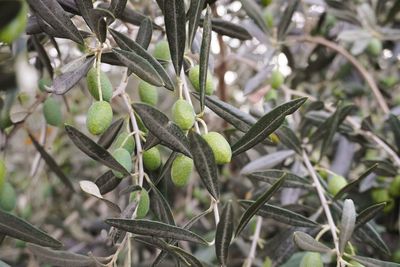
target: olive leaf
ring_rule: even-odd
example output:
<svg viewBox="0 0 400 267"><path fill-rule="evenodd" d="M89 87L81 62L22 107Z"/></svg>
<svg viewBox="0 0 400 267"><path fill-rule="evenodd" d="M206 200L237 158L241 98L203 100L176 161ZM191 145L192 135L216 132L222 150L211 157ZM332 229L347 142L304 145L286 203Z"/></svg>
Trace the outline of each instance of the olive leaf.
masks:
<svg viewBox="0 0 400 267"><path fill-rule="evenodd" d="M322 253L326 253L330 251L331 251L331 249L322 243L316 240L312 237L304 232L296 231L293 235L293 239L295 244L301 249L307 251L317 252Z"/></svg>
<svg viewBox="0 0 400 267"><path fill-rule="evenodd" d="M95 183L98 187L102 195L107 193L113 190L120 184L123 179L118 178L114 175L113 171L110 170L108 171L96 178Z"/></svg>
<svg viewBox="0 0 400 267"><path fill-rule="evenodd" d="M127 0L111 0L111 1L109 9L114 15L116 17L120 17L125 9L127 2Z"/></svg>
<svg viewBox="0 0 400 267"><path fill-rule="evenodd" d="M361 240L362 240L368 244L369 244L374 248L381 252L386 254L390 254L390 251L385 243L382 239L379 234L375 229L370 223L366 223L355 231L355 236Z"/></svg>
<svg viewBox="0 0 400 267"><path fill-rule="evenodd" d="M45 66L51 78L53 77L54 73L53 68L51 64L51 61L45 49L39 39L37 35L33 35L31 39L36 51L38 52L38 56L43 65Z"/></svg>
<svg viewBox="0 0 400 267"><path fill-rule="evenodd" d="M227 266L227 260L229 247L233 237L234 225L233 221L234 219L234 215L231 201L229 201L224 207L221 214L220 218L221 218L217 226L215 238L215 247L217 258L219 262L222 266Z"/></svg>
<svg viewBox="0 0 400 267"><path fill-rule="evenodd" d="M349 257L366 267L400 267L400 264L397 263L384 261L372 258L365 257L353 255Z"/></svg>
<svg viewBox="0 0 400 267"><path fill-rule="evenodd" d="M278 32L277 37L278 35L278 40L283 40L283 39L285 36L292 20L293 15L296 10L298 6L300 1L296 0L292 1L290 1L284 11L279 24L278 27Z"/></svg>
<svg viewBox="0 0 400 267"><path fill-rule="evenodd" d="M78 148L87 155L93 159L112 169L122 173L126 176L130 175L128 171L119 163L118 163L110 153L102 147L97 144L92 140L88 137L72 126L68 125L65 125L65 129L69 137Z"/></svg>
<svg viewBox="0 0 400 267"><path fill-rule="evenodd" d="M244 136L235 143L232 147L233 155L237 155L241 153L246 151L265 139L278 128L283 123L286 116L291 114L295 112L308 98L299 98L283 104L275 108L261 118L246 132Z"/></svg>
<svg viewBox="0 0 400 267"><path fill-rule="evenodd" d="M41 230L35 227L29 223L15 216L0 209L0 233L11 237L31 243L34 243L42 246L49 247L58 248L62 246L61 242L53 238Z"/></svg>
<svg viewBox="0 0 400 267"><path fill-rule="evenodd" d="M187 16L189 18L188 35L188 42L189 50L192 46L192 44L200 21L201 15L205 2L205 0L191 0Z"/></svg>
<svg viewBox="0 0 400 267"><path fill-rule="evenodd" d="M168 238L187 241L206 245L207 243L203 238L192 232L182 228L160 222L153 221L141 219L134 220L114 218L104 220L106 223L118 229L119 229L136 234L156 237L163 238Z"/></svg>
<svg viewBox="0 0 400 267"><path fill-rule="evenodd" d="M393 133L395 138L394 139L396 143L397 149L399 152L400 150L400 120L395 115L391 114L390 113L388 120L390 127Z"/></svg>
<svg viewBox="0 0 400 267"><path fill-rule="evenodd" d="M170 51L172 62L176 73L178 77L182 68L186 42L186 28L185 30L186 22L185 5L184 0L164 0L163 8L166 33Z"/></svg>
<svg viewBox="0 0 400 267"><path fill-rule="evenodd" d="M269 169L274 167L283 162L287 159L293 156L296 153L292 150L280 150L282 151L277 151L273 153L268 154L250 162L243 167L240 172L242 174L246 174L251 173L257 171Z"/></svg>
<svg viewBox="0 0 400 267"><path fill-rule="evenodd" d="M212 21L212 30L217 33L223 35L233 38L236 38L243 41L252 39L253 38L247 30L243 27L235 23L230 22L222 19L213 18ZM203 27L203 23L204 21L202 17L199 24L202 28Z"/></svg>
<svg viewBox="0 0 400 267"><path fill-rule="evenodd" d="M267 30L266 24L262 15L260 6L253 0L240 0L240 1L242 4L242 6L248 15L262 31L268 33L268 28Z"/></svg>
<svg viewBox="0 0 400 267"><path fill-rule="evenodd" d="M343 253L346 245L348 241L349 241L352 235L355 228L356 217L356 213L354 204L352 200L347 198L344 202L342 215L341 220L339 227L340 232L339 233L339 248L341 253Z"/></svg>
<svg viewBox="0 0 400 267"><path fill-rule="evenodd" d="M368 222L369 221L374 218L377 214L383 210L387 203L385 202L380 203L374 204L362 210L356 218L355 229L357 229Z"/></svg>
<svg viewBox="0 0 400 267"><path fill-rule="evenodd" d="M308 179L299 176L293 173L287 171L272 169L271 170L259 171L246 174L246 176L250 179L262 182L265 182L269 184L272 184L285 174L286 176L285 183L281 186L284 187L308 188L312 187Z"/></svg>
<svg viewBox="0 0 400 267"><path fill-rule="evenodd" d="M238 236L248 223L251 219L267 201L269 201L275 192L281 187L285 180L286 176L284 173L278 180L249 207L242 215L239 223L236 229L235 236Z"/></svg>
<svg viewBox="0 0 400 267"><path fill-rule="evenodd" d="M153 212L160 221L166 223L170 225L176 225L175 222L171 208L168 203L167 201L160 191L153 185L151 185L152 194L151 197L151 207L153 211Z"/></svg>
<svg viewBox="0 0 400 267"><path fill-rule="evenodd" d="M193 157L195 167L204 185L208 191L215 200L219 200L219 193L218 176L217 167L215 161L214 155L212 150L206 141L198 134L192 131L188 135L191 153Z"/></svg>
<svg viewBox="0 0 400 267"><path fill-rule="evenodd" d="M138 32L136 36L136 40L135 40L139 45L145 49L147 49L151 41L151 39L153 31L152 23L149 17L144 18L140 24L140 26ZM159 71L160 76L162 76L160 73Z"/></svg>
<svg viewBox="0 0 400 267"><path fill-rule="evenodd" d="M97 144L101 146L106 149L108 149L111 145L117 136L123 125L124 121L124 119L120 118L111 124L103 134L102 134L97 142Z"/></svg>
<svg viewBox="0 0 400 267"><path fill-rule="evenodd" d="M301 154L302 152L301 142L292 129L284 125L282 125L276 132L280 142L286 146L286 147L291 149L295 151L296 153Z"/></svg>
<svg viewBox="0 0 400 267"><path fill-rule="evenodd" d="M108 206L111 210L117 214L121 214L121 210L118 205L104 198L101 194L100 190L96 184L90 181L85 180L81 180L83 181L80 181L80 186L83 191L95 197L100 200Z"/></svg>
<svg viewBox="0 0 400 267"><path fill-rule="evenodd" d="M211 37L211 10L209 6L207 6L207 9L203 24L203 33L200 54L200 62L199 79L199 83L200 89L199 87L200 97L200 106L202 112L204 109L204 100L206 92L206 86L208 70L209 55L210 51Z"/></svg>
<svg viewBox="0 0 400 267"><path fill-rule="evenodd" d="M79 12L91 30L95 29L94 28L94 24L92 22L90 15L90 10L94 9L93 8L93 4L92 0L76 0L74 1L79 11Z"/></svg>

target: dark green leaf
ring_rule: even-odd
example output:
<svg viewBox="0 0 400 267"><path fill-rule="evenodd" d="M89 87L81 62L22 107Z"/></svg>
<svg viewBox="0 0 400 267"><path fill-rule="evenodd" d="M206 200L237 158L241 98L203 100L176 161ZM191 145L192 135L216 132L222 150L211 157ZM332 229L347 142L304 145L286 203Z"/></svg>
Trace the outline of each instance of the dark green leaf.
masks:
<svg viewBox="0 0 400 267"><path fill-rule="evenodd" d="M0 233L4 234L11 237L25 241L30 243L34 243L42 246L58 248L62 246L62 243L47 234L29 223L19 218L0 209Z"/></svg>
<svg viewBox="0 0 400 267"><path fill-rule="evenodd" d="M356 214L355 207L353 201L350 199L346 199L344 202L341 220L339 227L339 248L341 253L343 253L346 245L347 243L350 239L352 235L355 228Z"/></svg>
<svg viewBox="0 0 400 267"><path fill-rule="evenodd" d="M92 0L76 0L74 1L81 15L90 29L94 30L94 25L92 22L90 15L90 10L94 9L93 8L93 4Z"/></svg>
<svg viewBox="0 0 400 267"><path fill-rule="evenodd" d="M352 189L359 185L361 181L365 178L377 168L378 164L376 163L369 168L356 179L351 182L344 187L335 195L334 199L340 199L344 194L348 192Z"/></svg>
<svg viewBox="0 0 400 267"><path fill-rule="evenodd" d="M37 35L33 35L31 39L34 47L38 54L39 59L46 68L50 76L50 78L53 78L54 73L52 65L49 57L45 49L39 39Z"/></svg>
<svg viewBox="0 0 400 267"><path fill-rule="evenodd" d="M400 264L392 262L382 261L377 259L359 256L350 256L351 258L360 263L366 267L400 267Z"/></svg>
<svg viewBox="0 0 400 267"><path fill-rule="evenodd" d="M189 8L187 17L189 18L188 36L188 40L189 50L192 46L192 44L200 21L201 15L205 2L205 0L191 0Z"/></svg>
<svg viewBox="0 0 400 267"><path fill-rule="evenodd" d="M164 143L167 146L173 150L181 153L191 158L191 154L188 148L189 146L188 141L186 137L183 133L178 126L170 122L167 116L155 108L149 105L140 103L137 103L132 105L134 109L142 120L148 130Z"/></svg>
<svg viewBox="0 0 400 267"><path fill-rule="evenodd" d="M374 160L370 159L372 160L363 160L363 163L370 167L376 165L377 163L377 165L373 170L374 173L381 176L392 177L396 176L397 174L397 167L395 166L390 162L386 160Z"/></svg>
<svg viewBox="0 0 400 267"><path fill-rule="evenodd" d="M143 19L141 23L136 37L136 41L143 49L147 49L151 41L152 33L153 33L153 29L151 20L147 17L144 19ZM160 73L159 71L160 76L162 77Z"/></svg>
<svg viewBox="0 0 400 267"><path fill-rule="evenodd" d="M151 187L152 192L151 199L151 203L153 210L153 212L158 219L162 222L166 223L170 225L176 225L175 222L171 209L167 201L160 191L154 186L152 184Z"/></svg>
<svg viewBox="0 0 400 267"><path fill-rule="evenodd" d="M292 1L289 1L287 6L283 13L283 15L281 18L281 20L278 26L278 40L283 40L291 23L293 14L294 14L300 1L296 0Z"/></svg>
<svg viewBox="0 0 400 267"><path fill-rule="evenodd" d="M285 174L286 178L284 183L281 187L291 187L308 188L312 187L309 181L305 178L296 175L290 172L279 170L272 169L270 170L261 171L257 172L253 172L245 175L249 178L258 181L269 183L267 184L272 184Z"/></svg>
<svg viewBox="0 0 400 267"><path fill-rule="evenodd" d="M268 30L262 14L261 11L262 10L260 6L253 0L240 0L242 4L242 6L246 12L248 16L252 19L259 28L266 33L268 32Z"/></svg>
<svg viewBox="0 0 400 267"><path fill-rule="evenodd" d="M361 211L359 215L356 217L356 221L355 230L365 224L372 219L379 213L383 210L387 203L385 202L380 203L374 204L368 207Z"/></svg>
<svg viewBox="0 0 400 267"><path fill-rule="evenodd" d="M296 231L293 235L293 239L295 244L301 249L307 251L317 252L322 253L326 253L330 251L331 251L331 249L315 239L309 235L303 232Z"/></svg>
<svg viewBox="0 0 400 267"><path fill-rule="evenodd" d="M106 41L107 31L107 24L104 18L110 18L114 20L112 13L105 9L96 8L90 10L89 15L93 25L93 31L96 35L98 39L102 44Z"/></svg>
<svg viewBox="0 0 400 267"><path fill-rule="evenodd" d="M241 153L246 151L265 139L279 127L283 123L286 116L291 114L295 112L308 98L299 98L283 104L275 108L260 119L249 129L244 136L235 143L232 147L233 155L237 155Z"/></svg>
<svg viewBox="0 0 400 267"><path fill-rule="evenodd" d="M127 0L111 0L111 2L109 10L113 13L115 17L120 17L122 15L127 3Z"/></svg>
<svg viewBox="0 0 400 267"><path fill-rule="evenodd" d="M117 187L120 183L123 180L121 179L116 177L111 170L109 170L97 178L96 177L95 183L98 187L102 195L107 193L111 191Z"/></svg>
<svg viewBox="0 0 400 267"><path fill-rule="evenodd" d="M71 40L76 42L80 44L84 44L84 41L80 33L67 14L56 0L28 0L29 4L41 18L53 27L56 31L61 32Z"/></svg>
<svg viewBox="0 0 400 267"><path fill-rule="evenodd" d="M231 200L225 206L222 211L219 222L217 226L215 238L215 247L217 258L219 262L222 266L227 266L227 262L228 254L229 247L232 240L234 228L234 215Z"/></svg>
<svg viewBox="0 0 400 267"><path fill-rule="evenodd" d="M128 69L138 76L138 77L147 82L153 85L161 87L165 85L162 79L159 74L155 69L149 62L149 61L141 56L137 53L133 51L127 51L119 49L112 49L113 52L124 65L128 67Z"/></svg>
<svg viewBox="0 0 400 267"><path fill-rule="evenodd" d="M297 152L295 153L301 154L302 152L301 142L292 129L284 125L282 125L276 132L277 136L278 136L280 141L288 148L292 149L293 150Z"/></svg>
<svg viewBox="0 0 400 267"><path fill-rule="evenodd" d="M218 176L217 167L215 161L214 155L210 147L206 141L198 134L192 131L188 135L190 146L191 153L193 157L194 163L197 171L204 185L208 191L215 200L219 200L219 193Z"/></svg>
<svg viewBox="0 0 400 267"><path fill-rule="evenodd" d="M102 134L97 142L97 144L107 149L109 148L118 134L123 125L124 121L122 118L120 118L111 124L107 130Z"/></svg>
<svg viewBox="0 0 400 267"><path fill-rule="evenodd" d="M54 79L51 92L58 95L64 94L70 90L72 88L86 75L89 70L93 65L93 64L95 57L90 57L85 59L85 60L80 66L75 69L71 71L66 72L58 76Z"/></svg>
<svg viewBox="0 0 400 267"><path fill-rule="evenodd" d="M236 230L235 236L238 236L248 223L251 219L259 210L273 195L282 185L284 183L286 176L284 173L281 178L274 183L270 188L255 201L243 214Z"/></svg>
<svg viewBox="0 0 400 267"><path fill-rule="evenodd" d="M93 159L112 169L122 173L127 176L130 175L128 171L119 163L118 163L110 153L102 147L97 144L92 140L88 137L72 126L68 125L65 125L65 128L68 135L73 142L80 150Z"/></svg>
<svg viewBox="0 0 400 267"><path fill-rule="evenodd" d="M200 54L200 69L199 73L200 97L200 101L201 113L204 109L204 101L206 88L206 84L208 71L208 67L210 48L212 34L211 36L211 25L212 27L211 20L211 10L209 6L208 5L206 14L203 23L203 31L201 47Z"/></svg>
<svg viewBox="0 0 400 267"><path fill-rule="evenodd" d="M391 114L390 113L388 120L388 121L393 133L395 142L396 142L397 150L400 151L400 121L395 115ZM400 7L400 4L399 5Z"/></svg>
<svg viewBox="0 0 400 267"><path fill-rule="evenodd" d="M67 188L74 192L73 184L70 180L64 173L53 158L53 157L48 154L45 150L43 146L42 147L30 132L29 136L32 141L32 142L36 149L49 167L51 171L53 171L60 179L63 184L67 186Z"/></svg>
<svg viewBox="0 0 400 267"><path fill-rule="evenodd" d="M382 239L379 234L370 223L366 223L366 224L360 227L355 231L355 235L361 240L366 243L369 244L374 248L381 252L386 254L390 254L390 251L383 240Z"/></svg>
<svg viewBox="0 0 400 267"><path fill-rule="evenodd" d="M194 243L207 244L205 240L196 234L192 232L179 227L159 222L147 220L132 220L126 219L112 218L105 221L108 224L116 228L129 232L136 234L156 237L163 238L169 238L179 240L189 241Z"/></svg>
<svg viewBox="0 0 400 267"><path fill-rule="evenodd" d="M172 91L174 90L174 85L171 79L162 65L151 55L138 43L134 41L127 36L114 30L110 29L110 32L116 42L122 49L131 51L135 52L140 56L147 60L153 67L161 77L165 84L165 88Z"/></svg>
<svg viewBox="0 0 400 267"><path fill-rule="evenodd" d="M184 54L185 50L186 40L186 32L185 28L186 24L186 20L185 7L184 0L164 0L164 8L163 6L165 25L167 38L169 45L170 52L172 61L175 71L178 77L182 68Z"/></svg>
<svg viewBox="0 0 400 267"><path fill-rule="evenodd" d="M252 39L252 37L248 31L243 27L239 25L225 20L213 18L212 21L212 30L217 33L223 35L233 38L236 38L243 41ZM199 26L203 27L203 20L201 17Z"/></svg>
<svg viewBox="0 0 400 267"><path fill-rule="evenodd" d="M301 227L315 227L319 224L315 222L302 215L287 209L282 208L274 205L265 204L258 210L257 215L267 218L272 218L278 222L290 225ZM254 204L254 201L241 200L240 203L244 208L247 208L253 204Z"/></svg>

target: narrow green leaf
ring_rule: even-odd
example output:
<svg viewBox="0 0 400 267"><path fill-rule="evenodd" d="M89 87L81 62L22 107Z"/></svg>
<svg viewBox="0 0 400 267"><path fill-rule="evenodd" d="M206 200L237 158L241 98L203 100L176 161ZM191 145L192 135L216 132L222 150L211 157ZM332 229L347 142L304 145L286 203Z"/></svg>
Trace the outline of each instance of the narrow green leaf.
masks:
<svg viewBox="0 0 400 267"><path fill-rule="evenodd" d="M339 248L341 253L343 253L346 245L347 243L350 239L352 235L355 228L356 214L355 207L353 201L350 199L345 199L344 203L341 220L339 227L340 232L339 233Z"/></svg>
<svg viewBox="0 0 400 267"><path fill-rule="evenodd" d="M191 158L191 154L189 150L189 144L187 138L179 127L171 122L169 120L167 116L155 108L149 105L141 103L136 103L132 105L134 110L138 113L139 117L141 118L147 129L159 139L167 146L173 150L181 153Z"/></svg>
<svg viewBox="0 0 400 267"><path fill-rule="evenodd" d="M375 229L370 223L366 223L355 231L355 235L361 240L362 240L368 244L369 244L374 248L381 252L389 255L390 251L385 243L382 239L379 234Z"/></svg>
<svg viewBox="0 0 400 267"><path fill-rule="evenodd" d="M85 21L89 28L93 30L94 26L91 20L90 14L90 10L94 9L93 8L93 4L92 0L76 0L74 1L81 15Z"/></svg>
<svg viewBox="0 0 400 267"><path fill-rule="evenodd" d="M302 152L301 142L292 129L284 125L282 125L276 132L280 141L288 148L292 149L293 150L297 152L295 153L301 154Z"/></svg>
<svg viewBox="0 0 400 267"><path fill-rule="evenodd" d="M62 243L55 239L50 236L41 230L35 227L29 223L19 218L0 209L0 233L17 239L47 247L51 247L58 248L62 246Z"/></svg>
<svg viewBox="0 0 400 267"><path fill-rule="evenodd" d="M392 262L382 261L377 259L359 256L350 256L351 258L360 263L366 267L400 267L400 264Z"/></svg>
<svg viewBox="0 0 400 267"><path fill-rule="evenodd" d="M204 109L204 102L206 87L207 75L208 71L208 67L210 48L212 34L211 29L212 26L211 21L211 10L209 6L207 6L207 9L203 24L203 31L201 47L200 54L200 72L199 76L200 94L200 103L201 111L205 110Z"/></svg>
<svg viewBox="0 0 400 267"><path fill-rule="evenodd" d="M84 41L80 33L67 14L56 0L27 0L29 4L40 17L50 25L57 31L62 33L71 40L80 44L84 44Z"/></svg>
<svg viewBox="0 0 400 267"><path fill-rule="evenodd" d="M309 235L303 232L296 231L293 235L293 239L295 244L301 249L307 251L317 252L322 253L326 253L330 251L331 251L331 249L325 245L318 241Z"/></svg>
<svg viewBox="0 0 400 267"><path fill-rule="evenodd" d="M280 177L282 177L284 173L286 174L286 178L284 184L281 186L284 187L308 188L312 187L308 179L298 176L290 172L281 170L280 170L273 169L269 170L254 172L245 175L250 179L251 179L272 184L277 181Z"/></svg>
<svg viewBox="0 0 400 267"><path fill-rule="evenodd" d="M362 162L366 164L366 165L370 167L376 164L377 164L376 168L372 171L376 174L382 176L389 177L393 177L397 175L398 168L390 162L388 160L372 159L370 160L363 160Z"/></svg>
<svg viewBox="0 0 400 267"><path fill-rule="evenodd" d="M170 225L176 225L170 206L165 198L159 190L153 185L151 185L152 194L151 197L151 206L153 210L153 212L160 221L166 223Z"/></svg>
<svg viewBox="0 0 400 267"><path fill-rule="evenodd" d="M172 250L183 257L185 259L183 262L185 265L186 263L191 267L202 267L204 266L196 257L180 248L181 247L173 246L169 245Z"/></svg>
<svg viewBox="0 0 400 267"><path fill-rule="evenodd" d="M193 157L194 163L197 171L204 185L208 191L215 200L219 200L219 193L218 176L217 167L215 161L214 155L210 147L206 141L198 134L192 131L188 135L191 153Z"/></svg>
<svg viewBox="0 0 400 267"><path fill-rule="evenodd" d="M95 183L98 187L99 189L101 194L106 194L111 191L115 189L120 183L123 179L118 178L114 175L113 171L110 170L108 171L96 178Z"/></svg>
<svg viewBox="0 0 400 267"><path fill-rule="evenodd" d="M279 24L278 27L278 40L283 40L286 35L289 26L290 26L292 19L292 17L298 6L300 1L299 0L296 0L288 2L288 5L284 11Z"/></svg>
<svg viewBox="0 0 400 267"><path fill-rule="evenodd" d="M135 52L146 60L150 63L160 76L165 84L164 87L169 90L174 91L174 85L170 77L167 73L163 66L162 66L158 60L157 60L151 55L138 43L131 39L127 36L112 29L109 30L114 39L121 49Z"/></svg>
<svg viewBox="0 0 400 267"><path fill-rule="evenodd" d="M192 46L192 44L200 21L201 15L205 2L205 0L191 0L189 8L187 17L189 18L188 35L188 42L189 50Z"/></svg>
<svg viewBox="0 0 400 267"><path fill-rule="evenodd" d="M163 6L165 25L167 38L171 55L172 62L176 73L178 77L182 68L185 48L186 42L186 32L185 28L186 24L186 20L185 7L184 0L164 0L164 6Z"/></svg>
<svg viewBox="0 0 400 267"><path fill-rule="evenodd" d="M182 228L175 226L159 222L147 220L133 220L125 219L114 218L110 219L106 219L106 223L116 228L121 229L128 232L141 235L157 237L162 238L169 238L178 240L182 240L206 245L207 243L203 238L192 232Z"/></svg>
<svg viewBox="0 0 400 267"><path fill-rule="evenodd" d="M334 199L340 199L344 194L348 192L352 189L359 185L361 181L362 181L371 173L377 168L378 164L379 163L376 163L369 168L356 179L351 182L344 187L335 195Z"/></svg>
<svg viewBox="0 0 400 267"><path fill-rule="evenodd" d="M153 30L152 22L151 21L149 17L144 18L141 23L136 37L136 41L143 49L147 49L151 41ZM159 72L160 76L162 75Z"/></svg>
<svg viewBox="0 0 400 267"><path fill-rule="evenodd" d="M64 126L69 137L78 148L87 155L91 158L95 160L112 169L122 173L127 176L130 175L128 171L119 163L118 163L110 153L102 147L97 144L92 140L88 137L72 126L68 125Z"/></svg>
<svg viewBox="0 0 400 267"><path fill-rule="evenodd" d="M315 222L302 215L292 211L273 205L265 204L258 210L257 215L267 218L272 218L278 222L290 225L301 227L315 227L319 224ZM245 208L247 208L253 204L254 204L254 201L240 200L240 204Z"/></svg>
<svg viewBox="0 0 400 267"><path fill-rule="evenodd" d="M158 184L163 178L168 177L168 176L170 173L171 167L174 160L177 155L177 152L172 152L168 158L167 160L162 167L162 168L157 178L154 182L154 185L157 186Z"/></svg>
<svg viewBox="0 0 400 267"><path fill-rule="evenodd" d="M108 149L111 145L118 134L123 125L124 121L124 119L120 118L111 124L107 130L102 134L97 142L97 144L101 146L106 149Z"/></svg>
<svg viewBox="0 0 400 267"><path fill-rule="evenodd" d="M36 51L37 51L39 60L40 60L47 70L50 76L50 78L53 78L54 74L54 72L53 68L51 64L51 61L44 47L39 39L40 38L36 35L33 35L31 38L32 43Z"/></svg>
<svg viewBox="0 0 400 267"><path fill-rule="evenodd" d="M106 42L107 32L107 24L105 18L114 20L114 18L113 14L108 11L109 10L98 8L94 8L89 11L89 15L93 25L93 31L96 35L98 40L102 43Z"/></svg>
<svg viewBox="0 0 400 267"><path fill-rule="evenodd" d="M212 30L217 33L223 35L233 38L236 38L243 41L247 40L251 40L253 38L247 30L243 27L235 23L230 22L222 19L213 18L212 21ZM203 27L203 20L201 17L199 26Z"/></svg>
<svg viewBox="0 0 400 267"><path fill-rule="evenodd" d="M220 218L221 218L217 226L215 238L215 247L217 258L219 262L222 266L227 266L227 262L228 254L229 247L232 240L234 228L234 217L232 204L230 200L225 206L222 211Z"/></svg>
<svg viewBox="0 0 400 267"><path fill-rule="evenodd" d="M398 151L400 151L400 121L396 115L390 114L388 120L390 126L393 133L397 148ZM400 4L398 4L399 5L400 7Z"/></svg>
<svg viewBox="0 0 400 267"><path fill-rule="evenodd" d="M53 158L53 157L48 154L45 150L43 146L38 143L38 142L31 133L28 133L31 140L36 149L40 154L43 159L49 167L51 171L53 171L60 179L63 184L67 186L67 188L71 190L73 192L75 191L73 185L71 181L64 173L56 162Z"/></svg>
<svg viewBox="0 0 400 267"><path fill-rule="evenodd" d="M362 226L372 219L379 213L383 210L387 203L385 202L380 203L374 204L366 208L360 212L356 219L355 229L356 229Z"/></svg>
<svg viewBox="0 0 400 267"><path fill-rule="evenodd" d="M149 62L149 61L141 56L137 53L133 51L129 51L118 49L112 49L113 52L124 65L128 67L129 70L135 74L140 78L145 81L155 86L159 86L160 87L165 85L162 79L158 73L154 68Z"/></svg>
<svg viewBox="0 0 400 267"><path fill-rule="evenodd" d="M114 15L116 17L120 17L122 15L127 3L127 0L111 0L111 3L109 9Z"/></svg>
<svg viewBox="0 0 400 267"><path fill-rule="evenodd" d="M248 150L266 138L277 129L278 129L283 122L286 116L291 114L295 112L308 98L299 98L283 104L275 108L260 119L249 129L244 136L235 143L232 147L233 155L237 155Z"/></svg>
<svg viewBox="0 0 400 267"><path fill-rule="evenodd" d="M267 29L265 21L261 12L262 8L253 0L240 0L242 4L242 6L248 15L255 23L260 29L266 33L268 33L268 29Z"/></svg>
<svg viewBox="0 0 400 267"><path fill-rule="evenodd" d="M278 180L263 194L244 212L236 229L235 237L236 236L238 236L248 223L251 219L260 209L263 205L269 201L275 192L277 192L280 187L281 187L285 180L286 176L284 173L281 178Z"/></svg>

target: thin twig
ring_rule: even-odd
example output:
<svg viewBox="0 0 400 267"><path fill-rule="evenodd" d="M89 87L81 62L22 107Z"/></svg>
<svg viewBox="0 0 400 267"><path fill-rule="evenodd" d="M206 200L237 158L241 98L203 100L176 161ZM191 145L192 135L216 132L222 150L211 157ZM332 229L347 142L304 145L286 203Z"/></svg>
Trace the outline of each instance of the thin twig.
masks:
<svg viewBox="0 0 400 267"><path fill-rule="evenodd" d="M262 225L263 220L261 216L257 216L257 220L255 229L254 234L252 238L252 242L250 250L247 258L244 264L243 263L243 267L251 267L256 254L256 251L258 243L260 236Z"/></svg>

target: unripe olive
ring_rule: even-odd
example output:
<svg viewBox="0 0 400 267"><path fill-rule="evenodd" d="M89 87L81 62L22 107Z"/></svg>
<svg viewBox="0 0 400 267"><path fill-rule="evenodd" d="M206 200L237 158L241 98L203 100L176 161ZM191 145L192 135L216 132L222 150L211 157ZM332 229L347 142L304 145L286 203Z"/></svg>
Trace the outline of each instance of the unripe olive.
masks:
<svg viewBox="0 0 400 267"><path fill-rule="evenodd" d="M119 134L115 141L115 147L118 148L122 148L126 149L131 155L134 151L135 147L135 141L132 135L130 135L126 132L124 131Z"/></svg>
<svg viewBox="0 0 400 267"><path fill-rule="evenodd" d="M232 153L231 147L224 137L220 134L216 132L210 132L208 133L203 135L203 137L208 144L212 150L217 164L223 164L228 163L231 161Z"/></svg>
<svg viewBox="0 0 400 267"><path fill-rule="evenodd" d="M392 255L392 260L397 263L400 263L400 249L397 249Z"/></svg>
<svg viewBox="0 0 400 267"><path fill-rule="evenodd" d="M334 175L328 179L328 192L335 196L341 189L347 185L347 183L346 179L342 176L338 175Z"/></svg>
<svg viewBox="0 0 400 267"><path fill-rule="evenodd" d="M273 70L275 71L272 71L270 79L270 84L273 89L277 89L281 87L284 82L284 77L282 73L278 70Z"/></svg>
<svg viewBox="0 0 400 267"><path fill-rule="evenodd" d="M183 130L189 130L193 125L195 121L195 113L193 107L186 101L182 99L178 99L174 104L172 108L172 120Z"/></svg>
<svg viewBox="0 0 400 267"><path fill-rule="evenodd" d="M384 209L385 212L389 212L390 211L394 208L394 204L393 200L390 196L388 190L384 188L376 188L371 191L371 196L374 202L377 203L383 202L387 202L387 204Z"/></svg>
<svg viewBox="0 0 400 267"><path fill-rule="evenodd" d="M147 214L149 210L150 204L150 200L148 192L143 188L141 191L140 199L137 205L136 216L137 220L138 219L144 218ZM130 197L131 201L134 201L138 192L139 191L135 191L133 192L132 192Z"/></svg>
<svg viewBox="0 0 400 267"><path fill-rule="evenodd" d="M87 113L87 117L86 121L87 129L94 135L98 135L103 133L110 125L112 121L113 113L112 109L109 103L105 101L97 101L92 104Z"/></svg>
<svg viewBox="0 0 400 267"><path fill-rule="evenodd" d="M7 171L6 166L3 160L0 160L0 193L3 189L4 185L6 182L6 173Z"/></svg>
<svg viewBox="0 0 400 267"><path fill-rule="evenodd" d="M397 175L393 180L390 185L389 187L389 191L390 195L394 196L395 197L399 197L400 195L400 175Z"/></svg>
<svg viewBox="0 0 400 267"><path fill-rule="evenodd" d="M266 7L267 6L271 4L272 0L261 0L261 4Z"/></svg>
<svg viewBox="0 0 400 267"><path fill-rule="evenodd" d="M132 161L130 153L125 149L123 148L117 148L112 154L112 155L116 161L122 165L128 172L131 172L132 170ZM118 178L123 178L124 175L120 172L113 170L114 175Z"/></svg>
<svg viewBox="0 0 400 267"><path fill-rule="evenodd" d="M192 173L194 164L192 159L184 155L178 155L174 160L171 167L171 179L174 184L179 187L183 187L183 186L187 185L188 182Z"/></svg>
<svg viewBox="0 0 400 267"><path fill-rule="evenodd" d="M274 25L274 18L272 13L269 9L265 8L263 12L263 16L265 24L268 28L272 28Z"/></svg>
<svg viewBox="0 0 400 267"><path fill-rule="evenodd" d="M88 89L90 94L97 100L99 100L99 93L98 76L98 72L97 68L91 68L87 74L86 79ZM112 95L112 85L108 77L105 73L100 70L100 80L102 95L103 100L109 102L110 102Z"/></svg>
<svg viewBox="0 0 400 267"><path fill-rule="evenodd" d="M48 79L43 78L38 81L38 86L40 91L44 92L48 91L46 89L46 87L50 87L52 83L53 82L49 79Z"/></svg>
<svg viewBox="0 0 400 267"><path fill-rule="evenodd" d="M21 5L20 9L16 17L12 19L9 23L0 29L0 42L8 43L9 44L11 43L20 36L20 35L25 29L27 21L28 4L24 1L18 1L22 4Z"/></svg>
<svg viewBox="0 0 400 267"><path fill-rule="evenodd" d="M302 259L302 260L299 266L302 267L323 267L322 257L321 257L320 253L314 252L306 252Z"/></svg>
<svg viewBox="0 0 400 267"><path fill-rule="evenodd" d="M195 90L198 92L200 91L200 79L199 81L200 73L200 66L198 65L196 65L189 70L189 79ZM214 86L211 73L208 70L207 77L205 90L205 94L208 95L212 95L214 91Z"/></svg>
<svg viewBox="0 0 400 267"><path fill-rule="evenodd" d="M270 88L272 89L268 91L264 96L264 100L267 101L276 100L278 98L278 94L276 89Z"/></svg>
<svg viewBox="0 0 400 267"><path fill-rule="evenodd" d="M379 39L375 38L373 38L368 44L367 48L367 52L373 56L379 56L381 54L382 50L382 43Z"/></svg>
<svg viewBox="0 0 400 267"><path fill-rule="evenodd" d="M165 60L163 61L168 61L171 59L170 54L168 42L165 40L164 40L157 43L154 48L153 55L156 59Z"/></svg>
<svg viewBox="0 0 400 267"><path fill-rule="evenodd" d="M1 192L0 193L0 208L6 211L11 211L15 208L16 204L16 193L13 187L10 183L6 182L5 183Z"/></svg>
<svg viewBox="0 0 400 267"><path fill-rule="evenodd" d="M157 88L149 83L145 82L146 81L141 81L138 86L139 92L139 96L141 101L150 105L153 106L157 105L158 101L158 93Z"/></svg>
<svg viewBox="0 0 400 267"><path fill-rule="evenodd" d="M143 161L144 165L147 170L154 171L158 169L161 165L161 155L159 149L156 147L154 147L150 149L143 152Z"/></svg>
<svg viewBox="0 0 400 267"><path fill-rule="evenodd" d="M52 97L48 97L44 103L43 106L43 112L45 119L47 123L53 126L59 126L61 125L63 120L62 118L62 114L61 110L60 105L61 104Z"/></svg>

